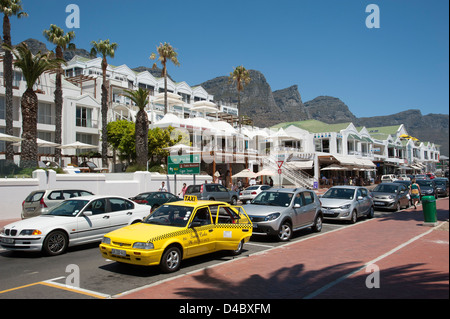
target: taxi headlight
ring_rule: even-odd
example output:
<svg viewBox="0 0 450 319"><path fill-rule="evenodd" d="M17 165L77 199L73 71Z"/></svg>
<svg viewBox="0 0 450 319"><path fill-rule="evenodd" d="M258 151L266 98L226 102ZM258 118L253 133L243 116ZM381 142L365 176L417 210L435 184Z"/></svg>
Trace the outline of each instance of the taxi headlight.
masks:
<svg viewBox="0 0 450 319"><path fill-rule="evenodd" d="M111 239L107 237L103 237L102 242L104 244L110 245L111 241Z"/></svg>
<svg viewBox="0 0 450 319"><path fill-rule="evenodd" d="M271 221L277 219L280 215L280 213L272 213L265 217L264 221Z"/></svg>
<svg viewBox="0 0 450 319"><path fill-rule="evenodd" d="M146 249L144 250L154 249L154 247L153 243L141 242L136 242L133 244L133 248L138 249Z"/></svg>

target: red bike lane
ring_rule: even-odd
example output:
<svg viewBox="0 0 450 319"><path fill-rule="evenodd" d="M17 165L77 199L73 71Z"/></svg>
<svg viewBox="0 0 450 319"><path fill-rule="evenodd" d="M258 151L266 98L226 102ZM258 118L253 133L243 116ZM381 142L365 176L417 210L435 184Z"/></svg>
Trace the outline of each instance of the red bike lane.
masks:
<svg viewBox="0 0 450 319"><path fill-rule="evenodd" d="M178 276L172 279L119 295L114 297L129 299L257 299L316 299L393 298L409 299L420 298L449 298L449 234L448 229L449 207L449 198L436 200L439 225L435 227L424 226L422 207L412 208L369 220L362 220L354 225L314 236L259 253L237 259L187 274Z"/></svg>

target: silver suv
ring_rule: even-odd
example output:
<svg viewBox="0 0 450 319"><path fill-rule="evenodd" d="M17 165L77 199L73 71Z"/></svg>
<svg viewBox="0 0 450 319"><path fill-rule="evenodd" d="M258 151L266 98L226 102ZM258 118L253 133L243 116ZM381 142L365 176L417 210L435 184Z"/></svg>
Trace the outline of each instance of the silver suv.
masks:
<svg viewBox="0 0 450 319"><path fill-rule="evenodd" d="M21 215L22 219L38 216L47 212L51 208L57 205L63 201L67 199L76 197L90 195L94 194L86 190L68 189L56 189L54 190L39 190L31 192L22 203L22 210Z"/></svg>
<svg viewBox="0 0 450 319"><path fill-rule="evenodd" d="M251 203L243 206L243 207L251 219L253 224L253 234L257 234L272 235L277 237L279 241L288 241L292 236L294 231L308 227L312 227L312 231L319 232L322 230L322 226L323 218L320 201L314 191L303 188L290 189L282 188L280 189L270 189L262 192L253 199Z"/></svg>

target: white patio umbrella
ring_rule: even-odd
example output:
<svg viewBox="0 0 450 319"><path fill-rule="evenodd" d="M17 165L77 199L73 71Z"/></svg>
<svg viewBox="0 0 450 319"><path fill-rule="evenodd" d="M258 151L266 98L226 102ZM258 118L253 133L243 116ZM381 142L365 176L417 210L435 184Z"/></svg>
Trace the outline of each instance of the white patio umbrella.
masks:
<svg viewBox="0 0 450 319"><path fill-rule="evenodd" d="M167 150L171 152L176 152L181 150L185 152L190 152L199 151L199 149L195 147L190 146L180 143L177 144L169 147L164 148L164 150Z"/></svg>
<svg viewBox="0 0 450 319"><path fill-rule="evenodd" d="M245 169L240 172L232 176L232 178L255 178L257 177L256 173L253 172L248 169Z"/></svg>
<svg viewBox="0 0 450 319"><path fill-rule="evenodd" d="M19 142L23 140L22 138L6 134L2 133L0 133L0 139L1 141L14 142Z"/></svg>
<svg viewBox="0 0 450 319"><path fill-rule="evenodd" d="M256 176L272 176L276 174L277 173L273 170L265 168L265 169L262 170L256 173Z"/></svg>
<svg viewBox="0 0 450 319"><path fill-rule="evenodd" d="M77 141L76 142L59 146L58 147L58 148L63 149L87 149L98 148L98 146L96 146L84 143Z"/></svg>
<svg viewBox="0 0 450 319"><path fill-rule="evenodd" d="M59 144L45 140L38 138L36 140L38 147L56 147L61 145ZM12 144L15 146L21 146L21 143L19 142L17 142Z"/></svg>
<svg viewBox="0 0 450 319"><path fill-rule="evenodd" d="M321 169L322 171L325 170L348 170L348 168L343 167L336 164L332 164L328 166Z"/></svg>

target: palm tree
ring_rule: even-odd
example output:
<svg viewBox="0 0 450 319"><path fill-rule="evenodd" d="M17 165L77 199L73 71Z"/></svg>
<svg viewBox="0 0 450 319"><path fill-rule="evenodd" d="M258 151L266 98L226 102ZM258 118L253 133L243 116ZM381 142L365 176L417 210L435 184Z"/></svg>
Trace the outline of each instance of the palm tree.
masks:
<svg viewBox="0 0 450 319"><path fill-rule="evenodd" d="M146 111L144 110L148 103L149 99L149 91L140 88L136 91L126 90L124 96L127 97L133 101L139 109L136 117L135 132L135 140L136 158L138 166L146 167L148 159L148 129L149 131L148 117Z"/></svg>
<svg viewBox="0 0 450 319"><path fill-rule="evenodd" d="M107 160L107 149L108 145L107 140L107 122L108 100L108 86L106 78L107 60L108 56L114 59L115 51L119 45L116 43L110 43L109 39L105 40L93 41L91 43L92 47L91 51L91 55L96 56L98 53L102 55L102 73L103 77L102 86L101 105L102 127L102 164L105 168L108 165Z"/></svg>
<svg viewBox="0 0 450 319"><path fill-rule="evenodd" d="M161 63L163 67L162 74L164 78L165 94L164 95L164 114L166 114L168 109L167 96L167 62L170 61L175 65L178 66L180 65L177 58L178 54L175 50L170 44L167 43L161 44L157 48L157 52L159 56L158 59ZM153 52L150 57L151 60L155 60L157 55ZM156 68L156 61L153 66L153 68Z"/></svg>
<svg viewBox="0 0 450 319"><path fill-rule="evenodd" d="M63 60L63 52L67 49L75 49L75 45L71 41L75 38L75 34L72 30L66 34L63 29L53 24L51 24L49 29L43 31L45 38L50 42L56 45L56 58ZM63 106L62 77L63 70L60 65L56 72L56 86L54 94L55 106L55 143L62 144L62 110ZM58 164L60 162L61 154L61 149L55 147L55 160Z"/></svg>
<svg viewBox="0 0 450 319"><path fill-rule="evenodd" d="M250 72L244 68L246 67L241 66L237 66L239 67L234 68L234 71L230 73L229 79L229 83L230 82L236 83L238 92L238 102L239 124L239 130L241 130L242 116L241 109L240 96L240 92L244 90L244 86L250 83L251 79L249 73Z"/></svg>
<svg viewBox="0 0 450 319"><path fill-rule="evenodd" d="M11 51L6 50L4 55L3 66L5 93L5 99L6 115L5 113L6 126L5 133L13 136L13 90L12 86L13 76L13 69L12 65L13 61ZM0 12L4 13L3 24L3 43L12 46L10 33L11 29L10 18L12 16L16 16L19 18L27 16L27 13L23 12L21 0L0 0ZM13 145L7 141L6 146L6 161L13 161L14 157Z"/></svg>
<svg viewBox="0 0 450 319"><path fill-rule="evenodd" d="M14 49L10 46L6 44L1 45L3 48L13 53L16 60L14 66L22 70L23 77L25 77L27 89L23 94L21 100L22 124L22 134L20 166L33 168L37 167L38 158L37 153L37 120L38 98L33 89L34 84L44 72L58 68L63 63L66 61L55 58L53 52L43 54L39 51L34 57L25 43L22 43Z"/></svg>

